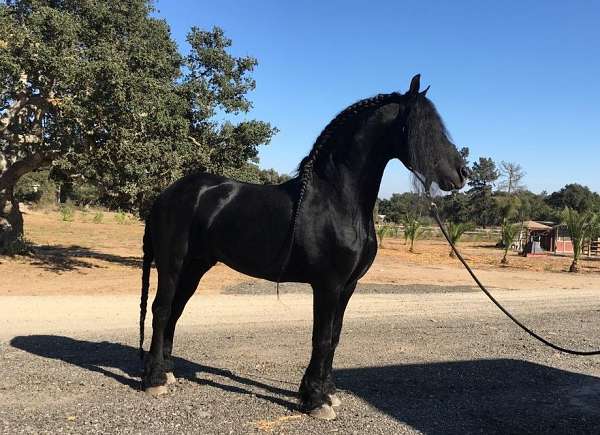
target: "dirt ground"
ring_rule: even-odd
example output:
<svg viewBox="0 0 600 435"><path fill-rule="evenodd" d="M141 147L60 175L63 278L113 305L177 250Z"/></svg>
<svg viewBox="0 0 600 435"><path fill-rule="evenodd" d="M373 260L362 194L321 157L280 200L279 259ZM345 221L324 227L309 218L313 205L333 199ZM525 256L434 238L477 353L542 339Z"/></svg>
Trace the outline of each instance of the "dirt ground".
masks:
<svg viewBox="0 0 600 435"><path fill-rule="evenodd" d="M278 301L273 283L247 278L219 264L206 275L179 323L175 346L177 383L160 399L151 399L139 390L140 363L137 356L141 224L134 222L119 225L108 212L99 224L77 214L74 222L62 222L57 214L29 211L26 217L27 236L36 246L32 256L1 260L0 269L0 379L0 433L294 433L464 434L469 433L600 433L600 358L580 358L561 354L540 345L518 330L474 287L469 277L440 241L417 241L417 254L410 254L401 241L388 240L348 306L341 344L334 363L342 406L335 421L322 423L297 412L295 393L310 354L312 302L308 286L283 283ZM568 258L522 258L512 255L510 267L498 267L502 252L482 243L463 243L460 247L485 283L514 314L543 335L563 345L585 350L600 347L600 271L598 262L584 262L583 274L567 274Z"/></svg>

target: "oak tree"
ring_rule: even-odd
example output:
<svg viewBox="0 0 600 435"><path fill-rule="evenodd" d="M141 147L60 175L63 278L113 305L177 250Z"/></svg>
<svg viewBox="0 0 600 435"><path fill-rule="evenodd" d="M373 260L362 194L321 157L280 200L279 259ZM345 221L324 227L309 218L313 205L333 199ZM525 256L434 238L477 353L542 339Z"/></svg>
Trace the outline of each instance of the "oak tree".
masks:
<svg viewBox="0 0 600 435"><path fill-rule="evenodd" d="M85 0L8 0L0 4L0 253L23 235L23 221L14 193L15 183L25 174L43 167L52 167L67 175L94 183L104 204L126 210L143 210L155 195L167 185L184 174L198 170L220 173L242 167L257 156L257 146L268 142L275 131L267 122L228 116L248 113L252 106L246 94L256 87L251 74L257 63L253 57L235 57L229 53L232 43L218 27L208 31L193 27L188 36L190 51L185 55L180 54L166 22L152 15L152 3L148 0L90 2Z"/></svg>

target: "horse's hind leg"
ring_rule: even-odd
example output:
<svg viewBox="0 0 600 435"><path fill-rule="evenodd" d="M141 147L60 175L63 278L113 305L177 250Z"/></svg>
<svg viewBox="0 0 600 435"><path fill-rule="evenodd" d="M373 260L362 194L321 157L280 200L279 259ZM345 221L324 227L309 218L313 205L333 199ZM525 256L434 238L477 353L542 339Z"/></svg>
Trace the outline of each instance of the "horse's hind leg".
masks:
<svg viewBox="0 0 600 435"><path fill-rule="evenodd" d="M158 273L158 285L157 292L152 307L153 317L152 322L153 334L149 353L146 356L144 367L143 386L146 392L152 395L159 395L168 392L165 385L167 381L166 376L163 357L164 335L168 320L171 314L171 309L183 262L183 255L177 255L173 249L169 255L164 255L160 258L156 258Z"/></svg>
<svg viewBox="0 0 600 435"><path fill-rule="evenodd" d="M172 354L174 335L177 322L182 314L187 303L196 290L199 282L202 277L214 264L214 262L208 262L201 260L191 260L183 267L176 292L172 303L171 312L165 331L164 336L163 353L165 364L165 370L168 384L175 382L175 378L173 374L173 365Z"/></svg>

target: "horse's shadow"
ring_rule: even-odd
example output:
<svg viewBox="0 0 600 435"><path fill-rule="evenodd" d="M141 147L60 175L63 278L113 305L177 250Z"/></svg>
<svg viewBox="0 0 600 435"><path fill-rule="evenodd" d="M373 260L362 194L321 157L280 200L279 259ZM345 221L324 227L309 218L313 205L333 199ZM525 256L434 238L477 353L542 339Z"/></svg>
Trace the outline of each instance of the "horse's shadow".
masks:
<svg viewBox="0 0 600 435"><path fill-rule="evenodd" d="M137 390L141 389L139 379L142 370L138 350L130 346L107 341L97 342L73 339L69 337L53 335L31 335L14 337L10 342L12 346L38 356L59 360L108 377L124 385ZM296 392L268 384L244 375L237 374L229 370L198 364L182 358L173 357L177 376L199 384L221 389L232 393L252 395L279 405L288 409L293 409L297 407L294 400ZM199 377L199 373L209 374L213 377L222 377L227 383Z"/></svg>
<svg viewBox="0 0 600 435"><path fill-rule="evenodd" d="M500 433L600 433L600 378L559 369L531 362L509 359L493 359L351 368L336 370L337 384L340 389L356 396L394 419L427 434ZM139 389L139 377L141 370L137 349L119 343L78 340L62 336L44 335L17 336L10 341L12 346L38 356L59 360L107 376L133 389ZM176 375L197 383L237 394L250 394L288 409L295 409L295 392L256 379L257 377L199 364L180 358L175 358Z"/></svg>

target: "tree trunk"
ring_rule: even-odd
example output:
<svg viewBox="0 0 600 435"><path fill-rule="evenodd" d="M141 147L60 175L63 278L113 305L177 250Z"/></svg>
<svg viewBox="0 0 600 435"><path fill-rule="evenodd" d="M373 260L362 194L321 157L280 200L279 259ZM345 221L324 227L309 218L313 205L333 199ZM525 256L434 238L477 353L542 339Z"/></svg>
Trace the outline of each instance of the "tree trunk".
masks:
<svg viewBox="0 0 600 435"><path fill-rule="evenodd" d="M14 249L20 250L16 244L22 241L23 233L23 220L18 202L14 197L14 188L18 180L24 175L51 163L55 153L35 153L13 163L9 166L6 165L6 158L2 160L4 164L0 168L0 255L4 255L14 253Z"/></svg>
<svg viewBox="0 0 600 435"><path fill-rule="evenodd" d="M569 269L569 273L570 272L576 273L579 272L578 263L578 259L574 259Z"/></svg>
<svg viewBox="0 0 600 435"><path fill-rule="evenodd" d="M0 191L0 255L13 253L18 243L23 239L23 220L19 205L13 194L14 186L11 186Z"/></svg>

